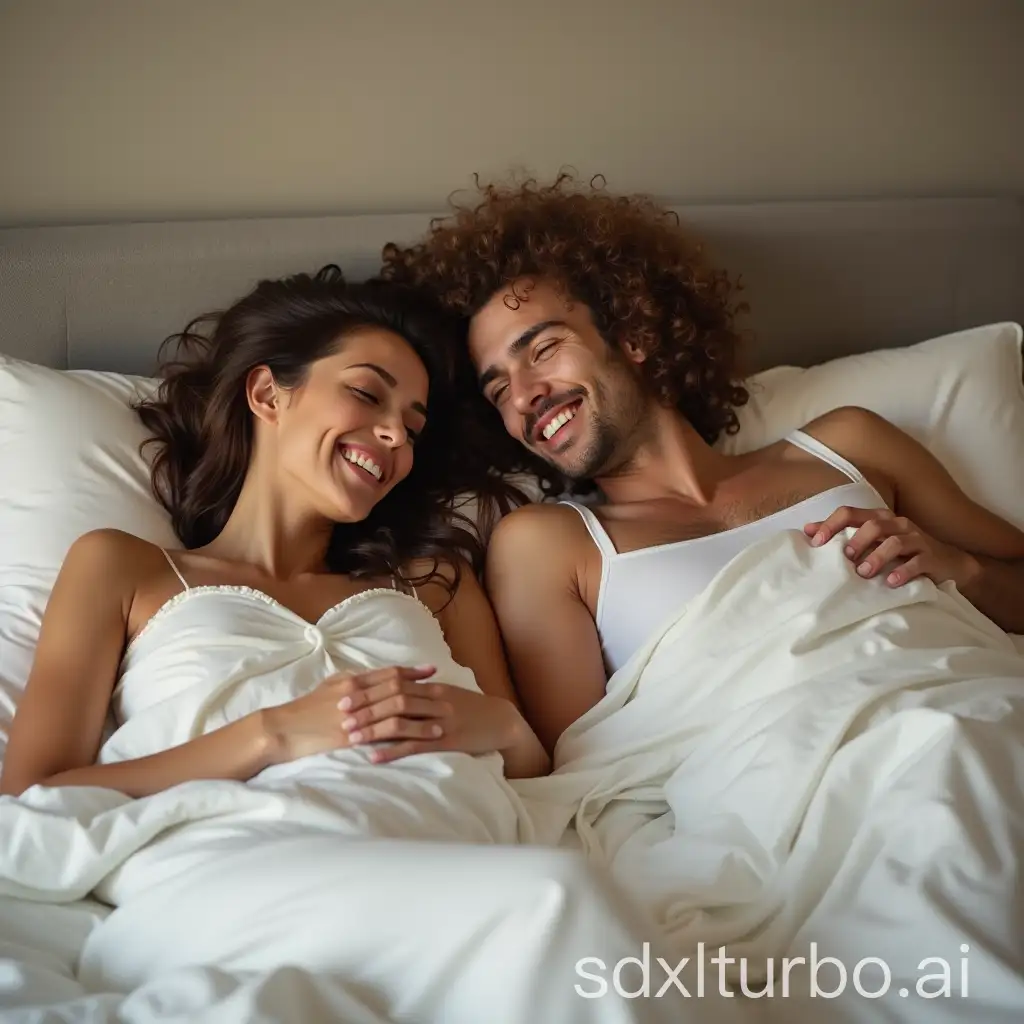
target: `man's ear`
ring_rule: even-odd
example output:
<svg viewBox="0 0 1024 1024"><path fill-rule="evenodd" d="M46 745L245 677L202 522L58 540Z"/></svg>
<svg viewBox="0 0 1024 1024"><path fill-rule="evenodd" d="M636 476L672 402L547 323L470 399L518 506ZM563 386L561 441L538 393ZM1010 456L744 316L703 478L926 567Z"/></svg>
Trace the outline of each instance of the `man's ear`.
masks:
<svg viewBox="0 0 1024 1024"><path fill-rule="evenodd" d="M627 339L622 342L620 346L627 360L635 364L640 364L645 362L647 354L641 346L632 340Z"/></svg>
<svg viewBox="0 0 1024 1024"><path fill-rule="evenodd" d="M277 422L281 406L281 392L268 366L259 366L250 371L246 379L246 395L249 408L257 418L264 422L272 424Z"/></svg>

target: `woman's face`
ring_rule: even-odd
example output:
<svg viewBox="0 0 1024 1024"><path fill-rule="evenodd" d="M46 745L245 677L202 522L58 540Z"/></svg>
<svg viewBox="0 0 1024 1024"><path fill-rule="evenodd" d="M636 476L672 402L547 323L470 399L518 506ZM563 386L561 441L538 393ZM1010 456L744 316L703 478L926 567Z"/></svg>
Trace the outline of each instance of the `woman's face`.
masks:
<svg viewBox="0 0 1024 1024"><path fill-rule="evenodd" d="M405 340L385 328L367 327L346 334L336 352L311 364L301 385L291 389L278 389L275 448L282 482L289 490L298 486L319 514L335 522L355 522L366 518L376 503L411 472L415 440L427 424L428 374L422 362Z"/></svg>

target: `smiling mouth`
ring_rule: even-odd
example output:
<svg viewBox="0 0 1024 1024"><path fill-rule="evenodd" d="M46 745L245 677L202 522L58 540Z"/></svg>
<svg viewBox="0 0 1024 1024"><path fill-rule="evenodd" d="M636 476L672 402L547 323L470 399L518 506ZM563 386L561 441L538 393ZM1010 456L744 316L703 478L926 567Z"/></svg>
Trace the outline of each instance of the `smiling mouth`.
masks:
<svg viewBox="0 0 1024 1024"><path fill-rule="evenodd" d="M363 452L353 450L342 446L340 450L340 457L367 483L379 484L383 481L384 475L383 468Z"/></svg>
<svg viewBox="0 0 1024 1024"><path fill-rule="evenodd" d="M582 399L578 399L563 407L539 429L534 430L535 441L547 443L557 438L562 432L564 427L574 419L582 403Z"/></svg>

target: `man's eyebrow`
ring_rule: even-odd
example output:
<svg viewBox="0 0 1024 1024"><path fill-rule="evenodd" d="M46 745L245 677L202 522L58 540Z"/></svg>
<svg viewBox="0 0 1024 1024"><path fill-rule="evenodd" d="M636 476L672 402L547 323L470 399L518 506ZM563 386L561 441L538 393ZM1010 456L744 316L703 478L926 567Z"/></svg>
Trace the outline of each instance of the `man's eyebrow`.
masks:
<svg viewBox="0 0 1024 1024"><path fill-rule="evenodd" d="M540 322L529 327L513 340L507 349L507 356L514 357L520 353L542 332L552 327L559 326L569 326L564 320L556 319L551 319ZM493 364L481 373L478 379L478 386L483 390L500 372L499 368Z"/></svg>
<svg viewBox="0 0 1024 1024"><path fill-rule="evenodd" d="M371 363L353 364L348 368L365 368L370 370L377 374L389 387L393 388L397 386L397 380L392 374L382 367L377 364ZM417 401L412 403L411 408L426 417L428 411L422 403Z"/></svg>

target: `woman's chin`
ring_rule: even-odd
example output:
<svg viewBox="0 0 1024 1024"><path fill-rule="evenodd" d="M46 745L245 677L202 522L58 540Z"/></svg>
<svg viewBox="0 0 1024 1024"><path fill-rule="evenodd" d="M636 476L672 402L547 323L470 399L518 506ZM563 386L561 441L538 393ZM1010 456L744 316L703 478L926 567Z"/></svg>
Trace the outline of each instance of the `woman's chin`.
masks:
<svg viewBox="0 0 1024 1024"><path fill-rule="evenodd" d="M372 496L364 494L356 495L345 493L340 494L334 493L326 507L329 519L339 524L361 522L368 517L377 503Z"/></svg>

